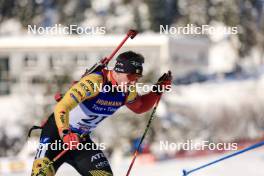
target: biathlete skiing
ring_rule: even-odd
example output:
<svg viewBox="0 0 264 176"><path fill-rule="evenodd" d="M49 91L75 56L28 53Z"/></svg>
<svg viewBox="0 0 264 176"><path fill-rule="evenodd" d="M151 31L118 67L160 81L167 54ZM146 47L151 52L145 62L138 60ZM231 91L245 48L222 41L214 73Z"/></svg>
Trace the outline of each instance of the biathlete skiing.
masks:
<svg viewBox="0 0 264 176"><path fill-rule="evenodd" d="M135 85L142 76L143 70L144 57L140 54L131 51L127 51L118 55L114 68L111 70L104 68L95 72L85 75L66 92L59 102L55 105L54 112L48 119L42 129L40 140L40 144L50 144L56 141L60 141L68 146L68 150L55 162L51 162L64 150L60 148L56 150L52 149L50 146L38 148L33 165L31 176L54 176L59 167L64 163L68 163L76 169L80 175L87 176L112 176L113 174L109 163L102 150L98 149L88 150L84 148L80 149L76 146L80 145L91 144L97 145L92 140L90 136L91 132L105 119L115 113L121 106L126 106L135 113L144 113L152 108L160 97L162 93L170 88L172 79L170 70L162 75L151 91L143 95L139 95ZM105 86L111 87L111 89L104 89Z"/></svg>

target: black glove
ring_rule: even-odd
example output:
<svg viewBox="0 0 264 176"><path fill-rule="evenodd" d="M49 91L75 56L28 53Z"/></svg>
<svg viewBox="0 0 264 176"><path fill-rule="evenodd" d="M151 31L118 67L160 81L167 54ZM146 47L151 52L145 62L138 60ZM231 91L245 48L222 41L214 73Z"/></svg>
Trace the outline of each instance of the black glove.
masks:
<svg viewBox="0 0 264 176"><path fill-rule="evenodd" d="M165 73L160 77L155 85L153 85L153 87L152 91L157 93L159 95L164 92L167 91L171 90L172 78L171 71L167 71L169 72Z"/></svg>

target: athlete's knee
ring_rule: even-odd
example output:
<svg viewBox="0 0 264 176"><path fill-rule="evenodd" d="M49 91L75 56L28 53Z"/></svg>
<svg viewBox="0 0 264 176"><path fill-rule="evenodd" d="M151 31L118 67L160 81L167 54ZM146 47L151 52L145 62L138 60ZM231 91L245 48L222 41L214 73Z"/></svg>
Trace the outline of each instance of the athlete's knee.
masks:
<svg viewBox="0 0 264 176"><path fill-rule="evenodd" d="M111 170L106 170L108 171L102 170L93 170L89 171L90 175L93 176L113 176L113 174Z"/></svg>
<svg viewBox="0 0 264 176"><path fill-rule="evenodd" d="M50 165L49 165L51 161L46 157L37 159L33 162L33 164L31 176L54 176L55 174L54 168L52 164Z"/></svg>
<svg viewBox="0 0 264 176"><path fill-rule="evenodd" d="M93 164L93 169L90 170L90 175L95 176L113 176L112 170L110 165L108 161L103 154L102 152L102 155L93 155L99 157L99 156L102 158L96 158L100 160L98 161L94 161ZM92 159L96 160L97 159L92 157Z"/></svg>

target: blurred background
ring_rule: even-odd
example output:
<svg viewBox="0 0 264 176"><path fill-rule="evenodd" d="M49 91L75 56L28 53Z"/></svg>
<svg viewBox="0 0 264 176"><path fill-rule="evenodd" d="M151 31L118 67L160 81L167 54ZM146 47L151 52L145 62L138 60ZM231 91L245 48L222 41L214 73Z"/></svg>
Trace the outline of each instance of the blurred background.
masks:
<svg viewBox="0 0 264 176"><path fill-rule="evenodd" d="M0 0L0 137L0 175L29 175L36 148L32 143L38 144L39 131L34 131L31 138L27 138L28 129L33 125L38 125L50 115L56 102L53 97L56 91L65 92L70 86L72 80L78 80L84 71L100 59L109 55L114 48L118 45L129 29L137 29L140 33L135 39L129 40L119 52L131 50L141 53L146 57L143 83L147 84L154 83L161 74L169 69L173 72L173 91L165 94L160 104L154 121L141 149L142 153L137 159L131 175L173 176L180 175L183 168L193 168L226 154L229 151L210 151L160 150L160 142L178 143L193 140L195 144L205 140L215 143L221 142L232 143L237 143L239 149L264 139L264 29L264 0L187 0L80 0L76 1L64 0ZM125 175L136 145L144 130L150 113L139 115L134 114L124 107L112 117L101 123L92 136L94 140L105 143L107 148L105 152L108 156L116 175ZM260 148L193 174L199 176L263 175L264 149ZM185 26L192 23L197 26L208 25L218 28L231 27L238 27L238 34L223 34L219 33L203 35L160 34L160 25L166 25L170 27ZM39 27L52 27L57 24L64 26L75 25L90 29L91 34L75 34L67 35L59 34L41 35L28 33L28 25L35 25ZM65 165L59 170L58 175L79 175L69 165ZM100 26L104 29L105 33L100 33Z"/></svg>

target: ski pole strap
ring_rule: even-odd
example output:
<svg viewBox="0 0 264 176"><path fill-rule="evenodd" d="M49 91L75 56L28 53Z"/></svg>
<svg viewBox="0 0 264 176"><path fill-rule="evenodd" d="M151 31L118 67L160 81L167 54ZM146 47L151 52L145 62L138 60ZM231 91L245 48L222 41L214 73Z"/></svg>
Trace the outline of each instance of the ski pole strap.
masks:
<svg viewBox="0 0 264 176"><path fill-rule="evenodd" d="M28 135L28 137L30 137L33 130L39 129L43 129L43 127L41 126L37 126L36 125L32 126L29 130Z"/></svg>
<svg viewBox="0 0 264 176"><path fill-rule="evenodd" d="M40 129L42 130L45 124L47 123L48 119L48 118L44 120L44 122L43 120L40 126L37 126L35 125L30 128L28 133L28 137L30 137L33 130Z"/></svg>
<svg viewBox="0 0 264 176"><path fill-rule="evenodd" d="M224 157L218 159L214 161L210 162L206 164L196 168L188 171L184 170L183 171L183 176L186 176L193 172L197 171L204 168L219 162L235 156L241 154L250 150L252 150L256 148L260 147L264 145L264 141L262 141L260 142L255 144L244 149L231 154Z"/></svg>

